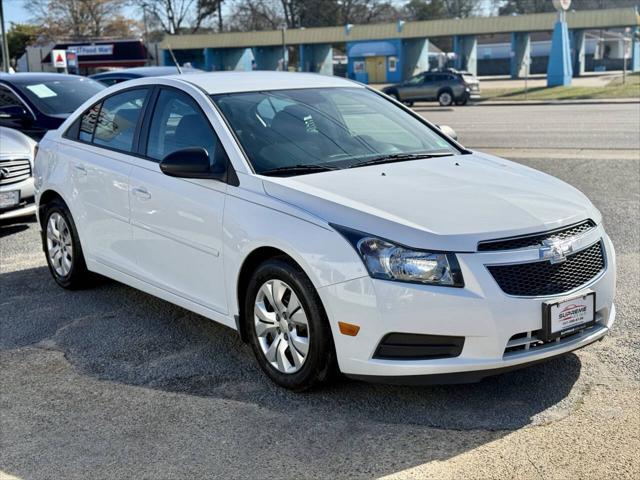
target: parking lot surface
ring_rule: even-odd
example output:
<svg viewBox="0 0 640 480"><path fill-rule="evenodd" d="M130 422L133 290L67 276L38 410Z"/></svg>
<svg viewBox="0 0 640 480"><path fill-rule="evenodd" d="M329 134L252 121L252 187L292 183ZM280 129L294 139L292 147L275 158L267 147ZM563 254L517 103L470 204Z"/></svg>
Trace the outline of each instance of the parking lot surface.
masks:
<svg viewBox="0 0 640 480"><path fill-rule="evenodd" d="M617 323L606 340L552 361L469 385L410 387L371 385L340 378L322 390L297 395L273 386L259 370L249 349L232 331L192 313L107 279L88 290L69 292L56 287L46 268L36 225L32 222L0 225L0 478L39 479L134 478L138 479L249 478L639 478L640 474L640 289L640 166L639 139L640 105L439 108L418 104L417 110L435 123L449 125L458 131L462 144L481 150L510 149L522 163L555 175L584 191L601 211L618 255ZM596 159L586 156L561 159L563 149L585 149L608 151Z"/></svg>

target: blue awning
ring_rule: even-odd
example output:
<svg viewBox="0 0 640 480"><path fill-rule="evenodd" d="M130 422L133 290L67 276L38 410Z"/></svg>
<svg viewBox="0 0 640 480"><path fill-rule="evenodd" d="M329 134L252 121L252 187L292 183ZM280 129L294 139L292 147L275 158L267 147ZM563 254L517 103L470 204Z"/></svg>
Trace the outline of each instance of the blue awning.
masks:
<svg viewBox="0 0 640 480"><path fill-rule="evenodd" d="M381 56L388 56L397 55L397 49L393 43L385 41L373 41L369 42L362 42L352 45L348 52L348 57L358 57Z"/></svg>

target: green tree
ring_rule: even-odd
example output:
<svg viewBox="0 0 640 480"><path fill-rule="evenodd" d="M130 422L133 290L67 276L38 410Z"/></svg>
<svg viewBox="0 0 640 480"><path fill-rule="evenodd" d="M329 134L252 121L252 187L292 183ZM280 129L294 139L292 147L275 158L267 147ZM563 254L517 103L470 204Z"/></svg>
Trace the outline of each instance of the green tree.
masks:
<svg viewBox="0 0 640 480"><path fill-rule="evenodd" d="M405 18L409 20L429 20L449 18L464 18L472 16L476 14L481 2L473 0L410 0L404 7Z"/></svg>
<svg viewBox="0 0 640 480"><path fill-rule="evenodd" d="M7 33L7 41L10 59L18 59L24 54L26 47L34 43L37 38L39 33L39 29L37 26L29 24L20 24L12 22Z"/></svg>

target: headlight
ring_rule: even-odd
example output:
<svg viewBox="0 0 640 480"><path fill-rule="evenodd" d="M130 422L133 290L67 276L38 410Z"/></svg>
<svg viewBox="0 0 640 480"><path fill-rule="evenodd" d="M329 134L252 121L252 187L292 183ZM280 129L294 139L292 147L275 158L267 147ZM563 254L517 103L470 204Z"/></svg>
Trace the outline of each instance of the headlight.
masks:
<svg viewBox="0 0 640 480"><path fill-rule="evenodd" d="M380 238L340 226L332 225L336 230L344 236L360 255L371 277L386 280L456 287L463 287L464 283L456 256L452 253L439 252L411 249Z"/></svg>

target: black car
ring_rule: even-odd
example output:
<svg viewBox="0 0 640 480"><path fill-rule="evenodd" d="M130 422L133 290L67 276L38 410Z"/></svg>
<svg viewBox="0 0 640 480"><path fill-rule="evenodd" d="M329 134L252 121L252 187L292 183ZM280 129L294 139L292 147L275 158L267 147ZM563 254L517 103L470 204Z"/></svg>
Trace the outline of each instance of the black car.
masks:
<svg viewBox="0 0 640 480"><path fill-rule="evenodd" d="M148 67L140 67L104 72L91 75L90 78L109 86L129 80L138 78L149 77L175 75L179 73L177 67L173 66L150 66ZM193 73L200 73L204 71L189 67L181 67L182 74Z"/></svg>
<svg viewBox="0 0 640 480"><path fill-rule="evenodd" d="M383 89L383 92L408 105L412 105L414 101L432 101L437 100L442 106L459 105L464 105L471 99L475 100L480 98L480 89L478 79L468 72L461 72L450 69L445 71L429 72L423 72L410 78L402 83L389 86Z"/></svg>
<svg viewBox="0 0 640 480"><path fill-rule="evenodd" d="M20 73L10 74L0 73L0 126L17 129L36 140L40 140L48 130L56 129L78 107L88 99L106 87L102 84L88 78L79 76L53 73Z"/></svg>

